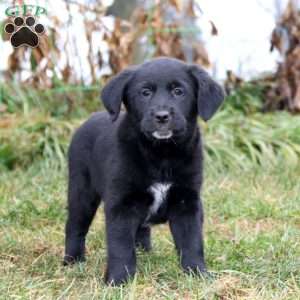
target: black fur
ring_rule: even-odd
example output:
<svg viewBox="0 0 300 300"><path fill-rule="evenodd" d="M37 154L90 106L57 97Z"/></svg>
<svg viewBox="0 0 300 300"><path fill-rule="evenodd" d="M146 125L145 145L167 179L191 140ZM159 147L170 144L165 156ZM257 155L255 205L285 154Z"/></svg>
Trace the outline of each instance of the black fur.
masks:
<svg viewBox="0 0 300 300"><path fill-rule="evenodd" d="M187 271L205 272L202 233L203 212L199 196L202 180L202 148L200 134L197 124L197 113L205 120L210 118L220 105L223 99L222 89L198 66L190 66L178 60L167 58L159 58L133 68L125 70L111 80L102 90L102 100L109 113L104 112L96 113L78 129L74 136L69 149L69 174L68 219L66 226L66 245L64 263L67 264L84 260L85 238L100 201L103 200L105 212L108 262L105 280L109 283L119 284L125 281L136 272L135 246L140 246L146 250L151 249L150 232L150 224L168 221L183 268ZM155 213L149 215L149 209L155 199L149 189L155 183L171 183L165 200ZM123 102L127 112L120 114L121 102Z"/></svg>

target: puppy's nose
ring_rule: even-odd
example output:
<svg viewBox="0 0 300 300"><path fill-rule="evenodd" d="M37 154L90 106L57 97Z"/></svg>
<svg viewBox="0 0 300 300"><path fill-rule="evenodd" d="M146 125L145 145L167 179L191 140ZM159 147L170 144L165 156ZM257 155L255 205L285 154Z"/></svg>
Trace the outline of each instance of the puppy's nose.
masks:
<svg viewBox="0 0 300 300"><path fill-rule="evenodd" d="M155 119L157 123L164 124L168 122L170 117L169 112L165 110L161 111L159 111L155 113Z"/></svg>

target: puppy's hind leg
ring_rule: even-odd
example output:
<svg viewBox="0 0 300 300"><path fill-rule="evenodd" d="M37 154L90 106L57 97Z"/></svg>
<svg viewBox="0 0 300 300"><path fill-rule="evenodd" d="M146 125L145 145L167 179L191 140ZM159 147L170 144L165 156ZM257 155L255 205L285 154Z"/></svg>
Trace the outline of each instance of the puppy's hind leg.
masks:
<svg viewBox="0 0 300 300"><path fill-rule="evenodd" d="M151 245L151 230L150 226L144 225L140 225L137 231L135 241L136 246L147 252L151 250L152 246Z"/></svg>
<svg viewBox="0 0 300 300"><path fill-rule="evenodd" d="M70 176L69 180L68 199L68 219L66 225L65 236L65 254L63 263L66 265L71 264L77 261L84 261L85 247L85 238L96 211L100 203L100 199L96 193L92 188L89 181L89 176L84 176L84 174L79 174L75 176Z"/></svg>

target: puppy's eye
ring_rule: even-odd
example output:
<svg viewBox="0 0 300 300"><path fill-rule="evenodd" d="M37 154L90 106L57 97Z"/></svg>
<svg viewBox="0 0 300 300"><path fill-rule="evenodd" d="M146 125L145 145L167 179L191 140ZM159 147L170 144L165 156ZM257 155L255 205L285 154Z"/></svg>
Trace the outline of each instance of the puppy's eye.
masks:
<svg viewBox="0 0 300 300"><path fill-rule="evenodd" d="M176 96L182 96L184 93L183 89L181 87L177 87L173 89L173 94Z"/></svg>
<svg viewBox="0 0 300 300"><path fill-rule="evenodd" d="M150 97L152 94L153 93L151 89L149 88L143 88L141 92L142 96L146 97Z"/></svg>

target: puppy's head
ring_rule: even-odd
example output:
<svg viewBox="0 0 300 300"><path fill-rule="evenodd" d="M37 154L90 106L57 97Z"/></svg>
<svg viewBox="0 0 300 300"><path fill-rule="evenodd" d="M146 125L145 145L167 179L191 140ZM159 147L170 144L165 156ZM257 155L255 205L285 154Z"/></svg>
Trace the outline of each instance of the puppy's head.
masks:
<svg viewBox="0 0 300 300"><path fill-rule="evenodd" d="M209 76L202 68L196 65L188 65L178 60L169 58L158 58L138 66L126 69L112 79L104 88L101 95L104 105L114 121L118 118L122 101L128 113L139 129L147 138L152 139L166 140L179 138L187 134L189 125L193 125L196 121L197 114L206 121L211 118L221 104L224 98L224 94L222 88L214 81Z"/></svg>

